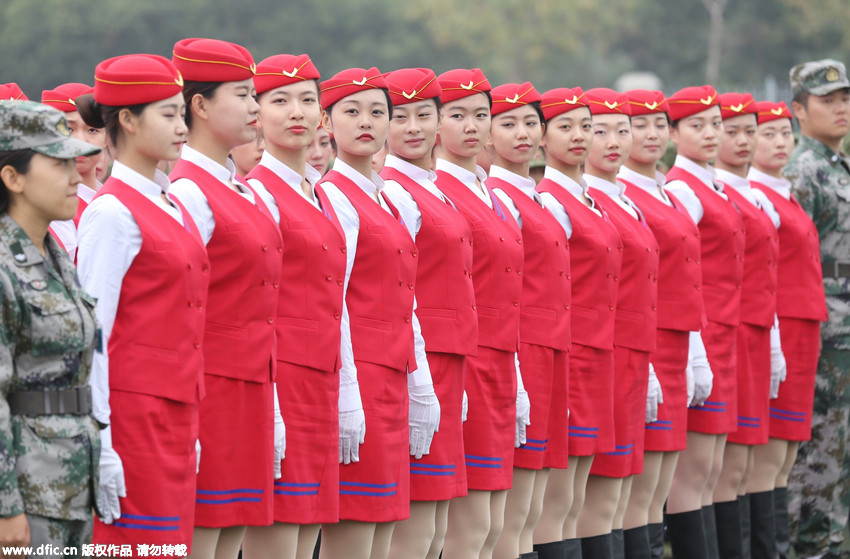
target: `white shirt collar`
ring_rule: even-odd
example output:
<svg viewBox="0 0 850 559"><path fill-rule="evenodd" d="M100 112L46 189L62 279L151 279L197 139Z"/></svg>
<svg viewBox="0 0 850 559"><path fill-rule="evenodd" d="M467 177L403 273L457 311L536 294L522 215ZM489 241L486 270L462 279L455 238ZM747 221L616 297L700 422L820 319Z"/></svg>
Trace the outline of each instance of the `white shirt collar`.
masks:
<svg viewBox="0 0 850 559"><path fill-rule="evenodd" d="M77 196L87 203L90 203L96 194L96 190L90 188L86 185L82 183L78 183L77 188ZM102 185L97 181L98 188Z"/></svg>
<svg viewBox="0 0 850 559"><path fill-rule="evenodd" d="M181 158L194 164L200 167L225 184L233 183L234 185L239 183L236 179L236 168L233 162L228 158L225 166L221 165L187 144L182 147Z"/></svg>
<svg viewBox="0 0 850 559"><path fill-rule="evenodd" d="M305 170L303 176L273 156L267 151L264 152L259 163L273 172L296 190L301 191L301 181L306 178L312 187L321 177L321 173L305 162Z"/></svg>
<svg viewBox="0 0 850 559"><path fill-rule="evenodd" d="M710 165L706 169L683 155L677 155L674 163L674 167L679 167L695 176L708 187L722 191L722 186L717 188L715 181L715 169Z"/></svg>
<svg viewBox="0 0 850 559"><path fill-rule="evenodd" d="M496 165L491 165L489 173L490 177L501 179L518 188L525 193L531 196L535 192L536 183L532 177L524 177L506 169Z"/></svg>
<svg viewBox="0 0 850 559"><path fill-rule="evenodd" d="M436 173L431 170L425 170L398 157L392 154L388 154L385 161L384 166L396 169L408 177L419 183L426 181L434 182L436 179Z"/></svg>
<svg viewBox="0 0 850 559"><path fill-rule="evenodd" d="M664 184L663 179L663 175L656 171L656 177L652 178L637 172L624 165L622 165L618 173L618 177L643 189L649 192L657 191L657 187ZM659 177L661 178L661 182L659 182Z"/></svg>
<svg viewBox="0 0 850 559"><path fill-rule="evenodd" d="M715 171L717 179L741 193L749 192L751 188L748 178L739 176L723 169L716 169Z"/></svg>
<svg viewBox="0 0 850 559"><path fill-rule="evenodd" d="M783 177L775 177L767 174L751 166L748 172L747 178L752 181L760 183L767 186L778 193L786 199L790 201L791 193L791 183Z"/></svg>
<svg viewBox="0 0 850 559"><path fill-rule="evenodd" d="M371 180L360 173L339 158L335 158L332 169L338 172L351 180L367 194L371 197L375 197L377 192L379 194L383 187L383 180L373 170Z"/></svg>
<svg viewBox="0 0 850 559"><path fill-rule="evenodd" d="M568 191L571 194L577 198L580 198L581 194L587 194L587 184L582 176L580 184L574 181L574 180L563 173L552 167L546 166L544 170L544 178L551 180Z"/></svg>
<svg viewBox="0 0 850 559"><path fill-rule="evenodd" d="M111 176L134 188L144 195L151 197L158 197L163 193L167 192L170 185L168 177L161 170L156 170L155 175L155 181L150 180L129 167L116 160L112 167Z"/></svg>
<svg viewBox="0 0 850 559"><path fill-rule="evenodd" d="M436 165L436 169L446 172L468 186L475 186L475 180L477 179L483 184L486 180L487 174L482 167L476 165L476 172L473 173L444 159L437 159Z"/></svg>
<svg viewBox="0 0 850 559"><path fill-rule="evenodd" d="M601 191L613 199L619 198L625 192L625 185L619 182L613 183L602 178L584 173L583 178L588 187L592 187Z"/></svg>

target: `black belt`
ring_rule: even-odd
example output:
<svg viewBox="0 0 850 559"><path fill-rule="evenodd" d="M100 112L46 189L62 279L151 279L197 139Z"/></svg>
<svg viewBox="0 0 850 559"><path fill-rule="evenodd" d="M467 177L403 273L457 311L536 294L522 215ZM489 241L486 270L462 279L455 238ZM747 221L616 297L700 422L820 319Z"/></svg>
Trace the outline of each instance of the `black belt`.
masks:
<svg viewBox="0 0 850 559"><path fill-rule="evenodd" d="M90 386L80 386L65 390L23 391L9 393L8 400L11 414L31 416L68 414L73 415L89 415L92 411L92 398Z"/></svg>
<svg viewBox="0 0 850 559"><path fill-rule="evenodd" d="M834 279L845 278L850 278L850 262L826 261L828 262L822 262L822 269L824 279L830 278Z"/></svg>

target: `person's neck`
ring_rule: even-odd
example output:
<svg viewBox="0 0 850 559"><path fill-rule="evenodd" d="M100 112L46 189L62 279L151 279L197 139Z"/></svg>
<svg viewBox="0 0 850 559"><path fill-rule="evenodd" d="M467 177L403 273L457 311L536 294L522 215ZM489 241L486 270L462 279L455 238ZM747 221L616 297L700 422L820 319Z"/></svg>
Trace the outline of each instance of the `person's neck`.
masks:
<svg viewBox="0 0 850 559"><path fill-rule="evenodd" d="M306 149L293 150L285 149L267 142L266 150L270 155L294 171L303 176L306 166Z"/></svg>
<svg viewBox="0 0 850 559"><path fill-rule="evenodd" d="M681 155L686 158L690 161L696 165L705 169L708 170L709 166L709 162L696 159L684 154Z"/></svg>
<svg viewBox="0 0 850 559"><path fill-rule="evenodd" d="M641 175L655 179L657 169L656 162L643 162L632 159L629 159L625 165L629 169Z"/></svg>
<svg viewBox="0 0 850 559"><path fill-rule="evenodd" d="M48 233L50 221L45 219L34 212L31 207L23 206L10 201L8 212L11 218L18 224L42 255L46 255L45 238Z"/></svg>
<svg viewBox="0 0 850 559"><path fill-rule="evenodd" d="M775 178L783 178L782 171L782 167L775 168L773 169L762 167L757 164L753 163L753 168L765 174Z"/></svg>
<svg viewBox="0 0 850 559"><path fill-rule="evenodd" d="M807 132L805 129L801 129L801 134L821 143L825 145L834 152L839 153L842 151L842 144L845 137L837 137L839 138L818 136Z"/></svg>
<svg viewBox="0 0 850 559"><path fill-rule="evenodd" d="M427 171L431 171L433 162L429 150L428 154L420 158L416 159L412 159L406 158L401 155L397 153L391 152L394 156L404 161L421 169Z"/></svg>
<svg viewBox="0 0 850 559"><path fill-rule="evenodd" d="M719 159L715 163L715 168L728 172L737 176L745 178L750 164L738 165L730 165Z"/></svg>
<svg viewBox="0 0 850 559"><path fill-rule="evenodd" d="M193 134L190 130L187 144L194 149L222 166L226 166L231 146L224 145L211 134L196 130Z"/></svg>
<svg viewBox="0 0 850 559"><path fill-rule="evenodd" d="M372 176L372 156L355 156L344 152L340 150L337 157L360 174L371 180Z"/></svg>
<svg viewBox="0 0 850 559"><path fill-rule="evenodd" d="M592 176L600 178L614 184L618 183L617 182L617 172L608 172L598 168L589 163L585 162L585 173Z"/></svg>
<svg viewBox="0 0 850 559"><path fill-rule="evenodd" d="M547 161L547 165L560 172L580 185L581 182L581 176L582 174L580 165L568 165L558 160L554 160L550 161Z"/></svg>
<svg viewBox="0 0 850 559"><path fill-rule="evenodd" d="M444 149L440 157L451 163L472 173L476 173L477 169L477 159L475 156L469 157L460 157L447 150Z"/></svg>
<svg viewBox="0 0 850 559"><path fill-rule="evenodd" d="M493 165L503 168L513 173L522 177L529 177L530 173L530 162L516 163L508 160L494 153Z"/></svg>
<svg viewBox="0 0 850 559"><path fill-rule="evenodd" d="M116 155L116 160L136 172L153 182L155 182L158 161L149 158L134 150L119 149Z"/></svg>

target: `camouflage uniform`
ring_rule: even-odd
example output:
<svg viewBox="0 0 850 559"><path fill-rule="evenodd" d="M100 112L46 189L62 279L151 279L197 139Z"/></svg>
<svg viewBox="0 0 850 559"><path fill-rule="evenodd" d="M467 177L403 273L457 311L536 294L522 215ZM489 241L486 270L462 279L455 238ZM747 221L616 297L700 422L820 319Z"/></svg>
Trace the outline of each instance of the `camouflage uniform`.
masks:
<svg viewBox="0 0 850 559"><path fill-rule="evenodd" d="M60 547L75 546L91 540L91 520L100 443L98 427L91 415L52 414L48 415L12 415L9 403L15 393L65 390L87 385L96 334L93 299L82 291L73 265L65 252L51 236L47 235L45 243L47 257L43 257L27 235L6 211L0 214L0 518L26 513L32 527L32 547L47 543ZM35 102L0 102L0 151L27 149L62 158L98 152L96 147L68 138L67 123L60 112ZM63 521L72 529L56 530Z"/></svg>
<svg viewBox="0 0 850 559"><path fill-rule="evenodd" d="M850 376L850 277L825 277L824 282L829 318L821 329L822 349L816 378L811 440L802 444L789 481L789 511L796 538L795 547L798 557L818 556L824 553L829 557L848 557L839 553L850 510ZM850 263L850 157L842 153L836 153L819 141L803 135L783 172L791 182L794 195L815 223L819 232L822 260L826 266L831 262ZM848 85L843 65L834 61L821 61L792 69L792 86L796 78L804 89L815 95L822 95ZM840 86L825 91L818 88L831 84Z"/></svg>

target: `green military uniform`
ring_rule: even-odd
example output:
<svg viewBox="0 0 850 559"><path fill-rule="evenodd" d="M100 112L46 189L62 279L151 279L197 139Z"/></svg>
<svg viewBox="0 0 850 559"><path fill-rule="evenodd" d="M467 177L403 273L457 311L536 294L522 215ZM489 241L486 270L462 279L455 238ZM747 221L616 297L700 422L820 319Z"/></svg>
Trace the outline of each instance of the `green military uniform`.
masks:
<svg viewBox="0 0 850 559"><path fill-rule="evenodd" d="M6 212L0 215L0 365L0 517L10 517L21 513L53 519L84 521L90 537L94 489L100 445L97 425L91 415L52 414L48 415L11 415L9 402L16 392L59 391L87 385L96 333L93 299L81 290L73 264L63 249L48 235L44 246L49 255L44 259L26 234ZM47 543L65 547L65 541L38 542L33 538L32 546ZM69 534L69 539L80 542L79 535Z"/></svg>
<svg viewBox="0 0 850 559"><path fill-rule="evenodd" d="M850 265L850 240L850 157L843 153L837 153L819 141L802 135L784 171L786 178L791 181L794 195L813 220L819 232L826 298L830 319L821 329L822 347L816 379L811 441L802 444L789 481L789 506L793 529L796 533L795 549L799 558L826 554L839 558L843 535L850 511L850 381ZM822 95L849 86L842 63L826 60L801 65L792 70L792 86L796 79L803 89L815 95Z"/></svg>

